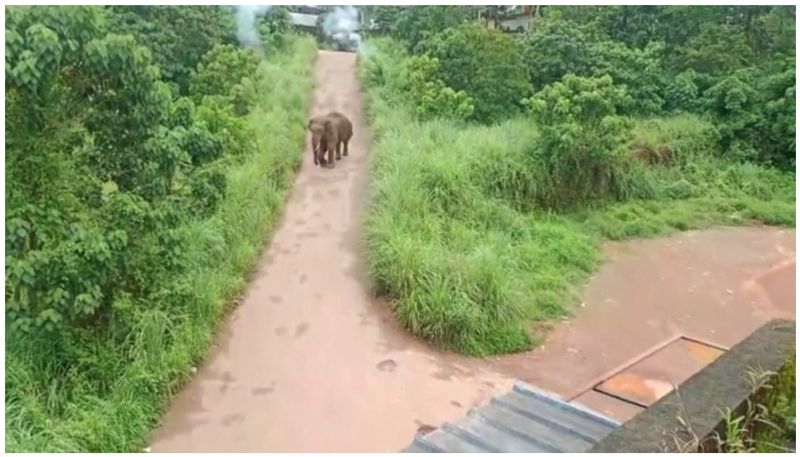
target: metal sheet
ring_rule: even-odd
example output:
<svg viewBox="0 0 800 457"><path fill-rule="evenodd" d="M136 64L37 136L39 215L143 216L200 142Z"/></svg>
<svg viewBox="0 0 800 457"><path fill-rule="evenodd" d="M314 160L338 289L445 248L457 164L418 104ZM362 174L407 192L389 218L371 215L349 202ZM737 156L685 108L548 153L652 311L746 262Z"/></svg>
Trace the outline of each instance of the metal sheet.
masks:
<svg viewBox="0 0 800 457"><path fill-rule="evenodd" d="M616 398L595 390L588 390L571 401L590 408L622 423L626 422L645 409L644 408Z"/></svg>
<svg viewBox="0 0 800 457"><path fill-rule="evenodd" d="M687 379L720 356L725 351L708 345L687 339L681 338L626 369L604 381L594 388L598 391L644 407L648 407L673 390L674 386L679 385Z"/></svg>

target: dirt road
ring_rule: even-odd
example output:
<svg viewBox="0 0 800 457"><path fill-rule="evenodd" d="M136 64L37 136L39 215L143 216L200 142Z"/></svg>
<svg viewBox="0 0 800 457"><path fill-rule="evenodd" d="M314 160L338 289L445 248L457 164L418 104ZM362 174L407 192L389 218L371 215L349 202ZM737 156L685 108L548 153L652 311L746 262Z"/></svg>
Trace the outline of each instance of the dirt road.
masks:
<svg viewBox="0 0 800 457"><path fill-rule="evenodd" d="M355 67L355 54L320 51L315 70L316 85L311 116L337 109L349 116L355 127L349 155L337 163L335 169L314 167L307 143L302 166L281 222L240 307L232 315L217 348L189 385L176 397L152 445L153 452L237 452L252 451L273 452L396 451L408 444L420 426L459 418L471 406L509 388L512 379L484 370L486 364L440 353L410 338L396 326L387 307L376 303L369 293L361 252L361 220L365 202L370 144Z"/></svg>
<svg viewBox="0 0 800 457"><path fill-rule="evenodd" d="M723 229L679 234L668 238L608 244L604 264L584 290L584 308L578 307L575 318L556 326L541 349L483 362L442 353L410 337L397 326L387 306L371 298L364 268L361 225L367 183L370 139L362 109L362 99L355 73L355 54L322 52L316 63L316 86L311 116L337 109L352 118L355 133L348 156L333 169L314 167L307 143L300 172L282 219L239 308L230 317L217 346L191 383L176 397L160 428L155 431L152 452L324 452L397 451L408 445L419 428L461 418L469 408L509 389L515 376L571 399L601 380L602 375L678 335L698 337L721 346L733 345L771 317L794 317L794 231L757 228ZM606 411L598 404L597 409L625 420L638 410ZM662 365L653 375L670 370Z"/></svg>
<svg viewBox="0 0 800 457"><path fill-rule="evenodd" d="M795 230L766 227L725 227L707 230L683 232L665 238L606 243L603 253L604 263L587 285L582 295L583 307L578 307L575 318L555 325L542 348L527 353L508 356L496 361L497 369L569 399L573 399L621 421L629 419L642 409L602 403L589 390L615 370L629 365L675 337L684 337L722 348L730 348L768 321L776 318L795 319ZM643 391L658 390L656 386L645 385L666 381L683 382L693 370L686 371L684 364L692 358L690 353L678 354L668 360L649 356L647 369L640 386L631 386Z"/></svg>

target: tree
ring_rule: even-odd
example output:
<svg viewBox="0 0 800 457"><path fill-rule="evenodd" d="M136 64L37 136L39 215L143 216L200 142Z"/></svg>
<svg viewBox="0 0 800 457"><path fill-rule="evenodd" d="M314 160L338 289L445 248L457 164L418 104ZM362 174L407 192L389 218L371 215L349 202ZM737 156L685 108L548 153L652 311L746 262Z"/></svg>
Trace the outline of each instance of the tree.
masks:
<svg viewBox="0 0 800 457"><path fill-rule="evenodd" d="M649 115L659 113L663 107L664 71L662 64L663 43L653 42L643 49L633 48L617 41L613 41L600 37L591 38L592 33L583 29L574 23L561 20L542 21L540 28L522 39L522 46L529 73L536 89L559 80L568 73L580 76L611 76L615 84L624 85L635 102L630 108L632 114Z"/></svg>
<svg viewBox="0 0 800 457"><path fill-rule="evenodd" d="M439 60L425 55L425 56L413 56L407 60L403 78L405 84L403 89L409 93L416 109L417 116L422 119L428 119L436 117L442 118L463 119L469 118L475 109L472 99L463 91L456 92L452 88L448 87L436 76L439 70Z"/></svg>
<svg viewBox="0 0 800 457"><path fill-rule="evenodd" d="M438 79L456 91L463 91L473 99L475 108L472 118L480 122L491 123L508 117L520 111L520 101L531 93L531 88L518 42L510 36L499 31L486 28L476 24L463 24L457 27L450 28L435 36L424 43L423 49L439 61Z"/></svg>
<svg viewBox="0 0 800 457"><path fill-rule="evenodd" d="M124 33L130 33L141 43L146 43L152 52L154 61L159 67L165 79L175 84L181 94L187 94L190 75L202 57L217 43L235 43L235 30L233 10L228 6L110 6L112 13L110 17L113 27Z"/></svg>
<svg viewBox="0 0 800 457"><path fill-rule="evenodd" d="M755 58L752 50L748 45L744 33L738 28L727 25L705 24L699 34L688 40L686 45L678 50L675 58L682 62L684 67L692 69L699 73L715 76L730 74L734 71L748 65ZM672 65L677 66L677 62Z"/></svg>
<svg viewBox="0 0 800 457"><path fill-rule="evenodd" d="M205 217L215 206L225 188L224 176L213 170L214 163L232 146L225 142L224 129L215 128L219 117L205 116L187 98L175 101L149 50L138 43L134 36L106 33L110 10L94 7L25 7L8 9L6 53L6 109L10 119L6 126L7 181L6 258L7 321L10 331L69 340L69 335L89 329L100 332L120 316L115 304L124 297L145 298L182 269L182 240L177 228L189 217Z"/></svg>
<svg viewBox="0 0 800 457"><path fill-rule="evenodd" d="M616 171L620 149L627 139L628 124L626 119L616 114L619 110L627 108L633 101L623 88L614 85L610 76L588 78L568 74L560 81L547 86L526 102L540 131L536 158L544 169L548 180L541 204L548 206L569 207L614 194Z"/></svg>
<svg viewBox="0 0 800 457"><path fill-rule="evenodd" d="M583 30L574 23L558 20L541 21L536 29L531 33L524 36L521 43L523 51L525 65L529 73L529 77L535 88L539 89L551 83L559 80L568 73L579 75L589 75L593 66L593 56L591 55L590 42Z"/></svg>
<svg viewBox="0 0 800 457"><path fill-rule="evenodd" d="M380 6L375 7L374 18L377 32L387 34L406 44L407 49L417 51L420 44L432 35L460 24L474 16L476 12L475 8L458 6L425 6L403 7Z"/></svg>
<svg viewBox="0 0 800 457"><path fill-rule="evenodd" d="M252 50L241 48L228 44L217 44L203 56L197 66L197 71L190 77L190 86L192 95L197 103L201 102L204 96L213 95L230 96L234 86L241 83L244 78L253 76L258 65L258 58Z"/></svg>

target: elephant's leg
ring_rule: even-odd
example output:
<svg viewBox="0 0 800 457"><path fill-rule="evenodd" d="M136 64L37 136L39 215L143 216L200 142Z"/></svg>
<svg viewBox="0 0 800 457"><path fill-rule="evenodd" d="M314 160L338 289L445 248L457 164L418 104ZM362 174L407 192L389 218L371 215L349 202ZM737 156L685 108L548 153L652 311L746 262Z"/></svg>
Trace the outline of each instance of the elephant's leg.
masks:
<svg viewBox="0 0 800 457"><path fill-rule="evenodd" d="M342 142L337 142L335 148L336 148L335 153L336 151L336 158L337 160L341 160L341 148Z"/></svg>
<svg viewBox="0 0 800 457"><path fill-rule="evenodd" d="M318 165L319 163L318 155L318 151L312 147L312 152L314 165Z"/></svg>
<svg viewBox="0 0 800 457"><path fill-rule="evenodd" d="M335 168L335 159L334 157L335 153L334 148L333 149L329 143L328 148L328 161L331 168Z"/></svg>
<svg viewBox="0 0 800 457"><path fill-rule="evenodd" d="M343 154L344 156L348 156L348 146L349 140L345 140L344 143L344 149Z"/></svg>

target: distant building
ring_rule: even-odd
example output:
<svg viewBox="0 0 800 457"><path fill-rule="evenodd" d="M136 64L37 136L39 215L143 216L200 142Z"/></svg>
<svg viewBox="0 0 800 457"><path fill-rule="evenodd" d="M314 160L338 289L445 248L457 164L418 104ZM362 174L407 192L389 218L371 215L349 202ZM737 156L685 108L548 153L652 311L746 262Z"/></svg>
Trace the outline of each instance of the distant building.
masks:
<svg viewBox="0 0 800 457"><path fill-rule="evenodd" d="M318 16L322 14L326 11L325 7L314 5L300 5L293 7L294 11L298 13L314 15Z"/></svg>
<svg viewBox="0 0 800 457"><path fill-rule="evenodd" d="M291 12L289 14L292 23L295 28L302 31L315 35L317 31L317 22L320 14L315 14L301 13Z"/></svg>
<svg viewBox="0 0 800 457"><path fill-rule="evenodd" d="M538 12L539 7L528 5L505 5L503 6L489 6L485 12L479 13L479 20L484 16L486 25L490 28L513 32L529 32L532 28L534 19Z"/></svg>

